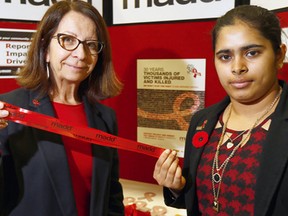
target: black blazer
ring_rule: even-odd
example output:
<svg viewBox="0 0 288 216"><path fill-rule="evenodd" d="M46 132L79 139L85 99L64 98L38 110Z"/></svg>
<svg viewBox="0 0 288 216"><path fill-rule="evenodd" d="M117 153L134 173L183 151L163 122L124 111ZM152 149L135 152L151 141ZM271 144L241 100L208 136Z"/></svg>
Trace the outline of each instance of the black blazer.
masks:
<svg viewBox="0 0 288 216"><path fill-rule="evenodd" d="M254 216L281 216L288 215L288 141L288 91L287 86L284 82L280 81L280 85L283 87L283 91L281 95L280 100L273 115L273 119L263 147L263 152L260 161L259 175L257 176L256 183L254 214ZM197 148L192 145L192 139L195 133L199 132L196 128L202 125L205 120L208 120L205 126L202 130L207 132L210 136L221 114L230 102L229 98L227 96L223 101L205 109L199 111L192 117L186 140L183 171L183 174L186 178L187 182L183 193L175 200L168 189L164 188L165 204L179 208L186 208L188 216L202 215L199 212L196 191L196 175L197 167L203 151L203 147Z"/></svg>
<svg viewBox="0 0 288 216"><path fill-rule="evenodd" d="M23 216L23 215L36 216L76 216L77 212L72 187L68 164L62 140L60 135L18 124L10 121L8 127L0 131L0 152L2 156L0 158L0 215ZM120 215L124 215L122 186L119 182L119 168L118 153L116 149L96 145L92 145L93 162L92 185L90 208L90 216ZM40 98L38 103L32 102L38 97L38 92L25 90L21 88L5 94L0 95L0 100L29 110L51 116L55 116L54 110L48 97ZM111 134L117 135L117 129L115 112L111 109L99 103L92 105L84 98L85 109L89 127L95 128Z"/></svg>

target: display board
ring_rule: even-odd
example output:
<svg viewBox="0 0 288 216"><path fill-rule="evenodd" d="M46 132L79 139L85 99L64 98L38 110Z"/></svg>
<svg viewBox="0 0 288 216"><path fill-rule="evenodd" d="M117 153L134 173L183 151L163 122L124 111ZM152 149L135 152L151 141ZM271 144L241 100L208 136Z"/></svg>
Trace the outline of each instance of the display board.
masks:
<svg viewBox="0 0 288 216"><path fill-rule="evenodd" d="M205 91L205 106L209 106L222 99L226 95L218 80L214 67L212 45L210 32L215 22L214 17L209 19L195 20L155 22L147 24L145 23L116 24L108 27L112 44L112 48L113 60L116 72L119 76L120 80L125 84L122 93L118 96L102 102L111 107L116 111L118 122L119 136L132 140L137 140L137 59L195 59L197 58L206 60ZM119 151L120 161L120 174L122 178L130 179L145 182L151 182L156 183L153 179L153 170L155 165L156 159L148 156L122 150ZM16 21L20 12L10 12L13 21L8 20L2 16L3 12L0 12L0 29L34 30L36 27L36 22L27 22L22 20ZM0 79L0 93L7 92L18 87L14 78L8 78L4 79ZM282 9L284 11L276 12L279 16L284 30L287 32L288 24L288 10ZM284 64L283 70L278 74L283 80L288 80L287 72L288 68L288 64ZM105 0L103 6L107 5L110 0ZM1 3L0 10L3 10L3 4ZM269 1L276 4L279 1Z"/></svg>
<svg viewBox="0 0 288 216"><path fill-rule="evenodd" d="M8 29L0 28L0 79L7 78L12 78L16 76L21 67L25 64L28 50L32 39L33 30Z"/></svg>

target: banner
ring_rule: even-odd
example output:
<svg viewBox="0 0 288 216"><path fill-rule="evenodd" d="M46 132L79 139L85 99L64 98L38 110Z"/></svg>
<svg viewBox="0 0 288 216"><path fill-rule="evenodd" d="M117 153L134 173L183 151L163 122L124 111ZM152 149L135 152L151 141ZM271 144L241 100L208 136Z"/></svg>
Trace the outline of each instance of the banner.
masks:
<svg viewBox="0 0 288 216"><path fill-rule="evenodd" d="M206 59L139 59L137 62L137 118L138 122L137 129L137 141L163 148L169 148L177 150L179 158L184 156L184 148L186 135L190 120L193 114L200 109L204 108L205 89Z"/></svg>
<svg viewBox="0 0 288 216"><path fill-rule="evenodd" d="M113 24L139 23L152 22L174 21L179 20L203 19L212 18L216 18L222 15L227 11L231 9L235 6L235 1L229 0L143 0L113 0Z"/></svg>
<svg viewBox="0 0 288 216"><path fill-rule="evenodd" d="M275 10L283 8L288 8L288 1L286 0L250 0L250 4L253 5L257 5L268 9L269 10Z"/></svg>
<svg viewBox="0 0 288 216"><path fill-rule="evenodd" d="M0 4L0 19L14 20L33 21L40 21L42 17L47 10L52 4L56 2L55 0L44 0L40 1L32 0L2 0ZM90 3L95 7L97 8L101 15L103 12L103 0L84 0Z"/></svg>

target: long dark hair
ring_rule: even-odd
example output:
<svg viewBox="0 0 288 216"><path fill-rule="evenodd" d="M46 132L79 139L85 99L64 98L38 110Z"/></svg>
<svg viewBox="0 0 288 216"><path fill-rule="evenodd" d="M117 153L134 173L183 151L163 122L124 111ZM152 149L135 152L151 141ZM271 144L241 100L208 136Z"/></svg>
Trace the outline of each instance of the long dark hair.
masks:
<svg viewBox="0 0 288 216"><path fill-rule="evenodd" d="M28 50L27 62L20 72L17 80L20 85L26 88L36 90L34 89L40 90L42 96L46 94L50 89L54 87L52 82L47 77L46 53L52 37L56 31L61 20L70 11L76 11L90 18L96 25L98 40L103 42L105 44L103 50L98 55L98 61L90 76L83 81L80 85L79 92L79 96L86 95L90 102L115 96L119 94L122 89L122 84L117 77L113 65L112 60L110 40L106 24L104 20L95 7L88 3L81 0L77 1L60 1L51 6L46 12L38 25L38 27L33 37L29 51Z"/></svg>

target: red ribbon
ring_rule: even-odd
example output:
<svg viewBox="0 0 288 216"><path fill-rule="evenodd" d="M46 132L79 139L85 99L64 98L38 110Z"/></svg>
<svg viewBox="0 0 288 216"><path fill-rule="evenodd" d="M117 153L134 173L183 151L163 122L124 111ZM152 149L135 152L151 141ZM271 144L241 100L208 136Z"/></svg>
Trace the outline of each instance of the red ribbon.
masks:
<svg viewBox="0 0 288 216"><path fill-rule="evenodd" d="M99 130L87 127L83 127L77 126L56 118L39 113L30 111L10 104L4 102L4 108L10 113L8 117L5 117L5 119L18 123L51 132L62 135L70 137L90 143L105 146L131 151L139 153L144 154L158 158L165 149L163 148L153 146L146 144L133 141L109 134Z"/></svg>

